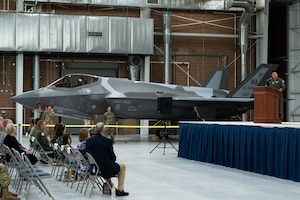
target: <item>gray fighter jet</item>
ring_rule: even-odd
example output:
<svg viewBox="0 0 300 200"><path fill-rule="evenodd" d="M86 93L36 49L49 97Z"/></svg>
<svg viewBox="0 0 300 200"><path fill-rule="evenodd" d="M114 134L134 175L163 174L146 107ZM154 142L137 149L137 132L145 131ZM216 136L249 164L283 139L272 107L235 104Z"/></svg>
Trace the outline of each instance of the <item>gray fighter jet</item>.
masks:
<svg viewBox="0 0 300 200"><path fill-rule="evenodd" d="M107 106L110 105L117 118L146 119L194 120L201 118L202 119L209 120L224 119L241 114L252 108L254 104L253 93L253 87L259 85L264 85L265 80L269 77L272 71L276 70L277 65L263 64L256 69L248 78L241 82L237 88L230 92L223 89L217 89L205 87L191 87L168 84L155 83L151 82L132 81L127 79L103 77L93 75L81 74L69 74L60 78L46 87L31 91L25 92L11 99L27 107L36 109L40 105L52 105L54 111L57 115L74 117L82 119L92 119L97 115L103 114ZM168 99L165 105L158 105L158 101ZM169 107L167 112L161 112L160 108Z"/></svg>

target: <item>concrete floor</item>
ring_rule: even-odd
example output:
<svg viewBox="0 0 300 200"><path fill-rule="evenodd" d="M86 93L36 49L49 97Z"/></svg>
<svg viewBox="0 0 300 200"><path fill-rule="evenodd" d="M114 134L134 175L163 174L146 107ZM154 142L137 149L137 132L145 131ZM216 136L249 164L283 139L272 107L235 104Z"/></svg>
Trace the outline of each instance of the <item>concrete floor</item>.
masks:
<svg viewBox="0 0 300 200"><path fill-rule="evenodd" d="M95 189L90 199L110 199L145 200L155 200L159 199L168 200L196 200L200 199L205 200L249 200L283 200L298 200L300 197L300 183L276 178L211 164L193 161L177 157L177 152L172 148L165 148L165 155L163 155L164 148L157 148L150 155L150 151L158 144L158 141L153 141L151 136L144 138L140 138L139 135L129 135L125 136L117 136L114 147L117 157L117 161L127 165L127 171L125 183L125 191L129 191L130 195L126 197L116 197L115 194L110 195L103 195L99 190ZM85 196L75 189L70 187L54 178L44 179L44 182L56 200L62 200L70 199L74 200L88 200L88 195ZM28 200L50 199L32 185ZM52 168L48 165L39 164L42 169L50 172ZM25 146L28 145L28 139L24 135L22 142ZM76 136L72 136L73 140L73 146L76 146L78 140ZM175 137L171 141L178 149L178 143ZM112 180L117 186L117 178ZM159 147L164 147L162 143ZM171 147L168 143L166 147ZM21 199L26 199L21 195Z"/></svg>

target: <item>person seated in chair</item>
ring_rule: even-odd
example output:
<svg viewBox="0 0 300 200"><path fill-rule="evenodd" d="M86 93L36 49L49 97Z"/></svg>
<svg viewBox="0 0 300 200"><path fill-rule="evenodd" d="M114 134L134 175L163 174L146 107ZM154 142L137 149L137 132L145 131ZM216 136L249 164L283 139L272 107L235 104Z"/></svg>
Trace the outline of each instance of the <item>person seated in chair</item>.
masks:
<svg viewBox="0 0 300 200"><path fill-rule="evenodd" d="M32 137L36 138L34 140L38 141L38 142L43 149L49 157L53 158L54 156L52 147L50 142L47 136L46 132L46 128L47 126L45 120L39 120L37 123L37 125L32 134ZM48 160L43 157L43 159L40 159L40 162L44 164L48 164ZM34 141L33 144L31 145L34 145Z"/></svg>
<svg viewBox="0 0 300 200"><path fill-rule="evenodd" d="M76 150L81 152L81 153L86 160L83 160L80 165L81 170L84 171L87 169L88 169L88 164L89 164L87 160L88 160L87 156L86 155L86 141L89 137L90 139L90 133L88 129L87 128L83 128L79 131L78 135L79 143L77 145Z"/></svg>
<svg viewBox="0 0 300 200"><path fill-rule="evenodd" d="M106 134L106 130L103 122L98 122L95 127L96 135L86 140L86 151L90 153L94 158L100 169L101 173L101 174L107 181L110 186L113 186L113 182L112 184L110 177L117 177L118 179L118 187L116 190L116 196L125 196L129 195L129 193L124 191L124 183L126 171L126 165L124 164L116 163L116 156L113 149L113 141L103 136L107 135Z"/></svg>
<svg viewBox="0 0 300 200"><path fill-rule="evenodd" d="M52 151L52 146L51 148L50 141L48 139L47 135L45 131L46 131L46 126L47 128L46 122L43 120L39 120L37 123L37 127L35 129L33 133L33 135L37 141L38 141L42 148L46 151Z"/></svg>
<svg viewBox="0 0 300 200"><path fill-rule="evenodd" d="M16 136L16 129L13 123L9 123L8 125L7 123L6 129L7 135L4 140L4 144L10 148L11 149L13 148L21 154L24 153L29 159L32 165L33 163L33 165L37 162L37 158L27 149L18 142L15 136ZM10 159L10 157L7 157L6 160L9 161Z"/></svg>
<svg viewBox="0 0 300 200"><path fill-rule="evenodd" d="M20 200L20 198L15 194L11 193L8 189L10 182L10 177L7 166L1 163L0 164L0 182L1 192L1 196L0 196L2 200Z"/></svg>

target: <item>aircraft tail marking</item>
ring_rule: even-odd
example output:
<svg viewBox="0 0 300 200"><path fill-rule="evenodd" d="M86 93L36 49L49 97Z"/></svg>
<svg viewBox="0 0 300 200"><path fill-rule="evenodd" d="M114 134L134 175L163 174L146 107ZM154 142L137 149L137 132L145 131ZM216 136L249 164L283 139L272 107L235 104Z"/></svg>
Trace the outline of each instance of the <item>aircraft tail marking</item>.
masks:
<svg viewBox="0 0 300 200"><path fill-rule="evenodd" d="M253 87L258 86L264 86L265 82L270 76L272 71L275 71L278 67L278 65L276 64L262 64L257 68L256 68L254 72L250 74L250 76L244 80L234 89L225 97L242 98L249 98L253 97Z"/></svg>

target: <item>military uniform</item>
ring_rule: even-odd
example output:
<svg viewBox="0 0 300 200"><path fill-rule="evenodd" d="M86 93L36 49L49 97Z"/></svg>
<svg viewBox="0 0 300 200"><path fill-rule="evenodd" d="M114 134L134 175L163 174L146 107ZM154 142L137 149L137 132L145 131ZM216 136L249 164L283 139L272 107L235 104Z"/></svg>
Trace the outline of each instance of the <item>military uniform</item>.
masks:
<svg viewBox="0 0 300 200"><path fill-rule="evenodd" d="M0 184L1 188L4 187L8 187L10 182L10 177L8 171L7 166L1 163L0 164Z"/></svg>
<svg viewBox="0 0 300 200"><path fill-rule="evenodd" d="M282 91L281 93L280 91L279 102L279 117L282 122L283 120L284 115L283 110L283 91L284 91L286 87L285 82L283 79L279 78L276 79L278 80L273 80L273 79L269 81L269 86L275 89L278 89L278 91L281 87Z"/></svg>
<svg viewBox="0 0 300 200"><path fill-rule="evenodd" d="M55 115L52 111L46 111L42 114L41 119L43 119L46 123L48 125L54 125L54 121ZM52 138L54 133L54 128L52 127L47 127L48 131L47 135L51 136L49 137Z"/></svg>
<svg viewBox="0 0 300 200"><path fill-rule="evenodd" d="M114 125L115 123L115 116L113 112L105 112L103 118L105 126L106 125ZM106 127L107 134L109 134L110 135L112 140L114 141L114 137L115 129L116 128Z"/></svg>
<svg viewBox="0 0 300 200"><path fill-rule="evenodd" d="M0 164L0 179L1 195L1 199L6 200L20 200L20 198L18 198L16 194L13 194L8 191L8 187L10 183L10 177L7 166L1 163Z"/></svg>

